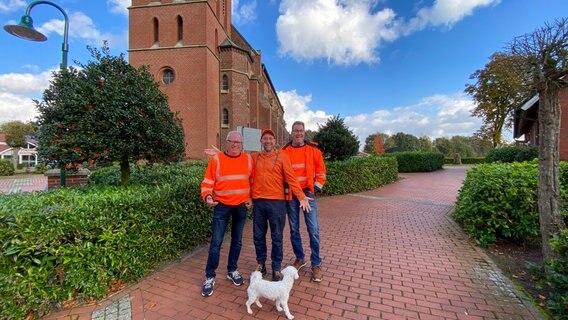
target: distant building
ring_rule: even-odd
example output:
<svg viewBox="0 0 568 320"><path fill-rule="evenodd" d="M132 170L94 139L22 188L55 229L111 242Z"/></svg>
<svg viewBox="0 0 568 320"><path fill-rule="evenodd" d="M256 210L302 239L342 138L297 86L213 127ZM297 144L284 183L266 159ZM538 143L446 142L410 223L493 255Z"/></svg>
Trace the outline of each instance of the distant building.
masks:
<svg viewBox="0 0 568 320"><path fill-rule="evenodd" d="M514 119L513 132L515 140L519 143L537 147L539 144L539 136L538 113L540 97L537 93L514 111ZM562 88L559 92L559 102L561 110L559 146L559 156L561 161L568 161L568 88Z"/></svg>
<svg viewBox="0 0 568 320"><path fill-rule="evenodd" d="M231 0L194 0L190 1L170 0L132 0L132 4L129 8L129 63L136 67L147 65L159 83L161 89L168 97L169 104L172 111L178 112L182 120L185 137L185 151L187 159L198 159L206 157L203 150L215 146L221 149L225 148L225 138L228 131L235 130L239 127L264 129L271 128L276 134L278 143L283 146L289 137L284 120L284 111L266 67L262 62L261 52L253 48L231 23Z"/></svg>
<svg viewBox="0 0 568 320"><path fill-rule="evenodd" d="M19 149L18 156L18 164L27 167L35 167L38 162L38 158L36 149L38 145L38 141L31 137L26 137L26 146ZM7 145L5 134L0 133L0 159L13 159L13 148Z"/></svg>

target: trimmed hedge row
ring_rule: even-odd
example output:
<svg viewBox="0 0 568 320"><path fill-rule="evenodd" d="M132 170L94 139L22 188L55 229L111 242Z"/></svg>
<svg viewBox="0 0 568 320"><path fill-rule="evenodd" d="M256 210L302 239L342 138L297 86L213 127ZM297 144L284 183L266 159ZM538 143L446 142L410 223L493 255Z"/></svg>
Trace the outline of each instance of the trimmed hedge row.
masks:
<svg viewBox="0 0 568 320"><path fill-rule="evenodd" d="M204 241L210 232L211 210L198 198L202 174L182 179L172 177L174 182L155 185L137 185L126 188L111 186L95 186L84 189L61 189L56 191L27 194L0 195L0 241L3 245L0 257L0 319L22 319L31 314L36 316L48 312L53 306L70 300L81 301L94 297L103 298L114 283L132 281L140 278L162 261L176 257L184 250L188 250Z"/></svg>
<svg viewBox="0 0 568 320"><path fill-rule="evenodd" d="M396 158L385 156L373 156L358 158L352 158L347 160L331 162L326 163L326 171L327 181L322 194L327 196L358 192L374 189L384 185L398 180L398 175Z"/></svg>
<svg viewBox="0 0 568 320"><path fill-rule="evenodd" d="M431 172L437 170L442 169L444 162L445 158L443 154L438 152L397 152L385 155L395 157L398 163L398 172Z"/></svg>

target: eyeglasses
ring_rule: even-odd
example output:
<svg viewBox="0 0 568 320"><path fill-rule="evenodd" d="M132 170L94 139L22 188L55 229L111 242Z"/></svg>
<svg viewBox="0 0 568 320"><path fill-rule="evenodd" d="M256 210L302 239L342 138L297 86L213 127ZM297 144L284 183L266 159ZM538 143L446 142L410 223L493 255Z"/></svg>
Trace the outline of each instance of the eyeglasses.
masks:
<svg viewBox="0 0 568 320"><path fill-rule="evenodd" d="M242 141L227 140L227 142L235 144L242 144Z"/></svg>

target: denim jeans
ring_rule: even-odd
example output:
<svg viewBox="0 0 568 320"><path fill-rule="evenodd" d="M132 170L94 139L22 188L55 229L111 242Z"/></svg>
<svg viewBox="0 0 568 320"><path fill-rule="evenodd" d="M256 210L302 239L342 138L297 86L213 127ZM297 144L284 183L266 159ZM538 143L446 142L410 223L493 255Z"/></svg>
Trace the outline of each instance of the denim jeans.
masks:
<svg viewBox="0 0 568 320"><path fill-rule="evenodd" d="M212 226L212 235L206 267L206 277L208 278L217 276L215 272L219 264L220 254L221 248L227 227L232 217L231 240L227 268L227 272L231 272L237 270L239 258L242 246L242 240L243 230L246 220L247 214L247 210L244 204L233 206L220 203L214 207Z"/></svg>
<svg viewBox="0 0 568 320"><path fill-rule="evenodd" d="M303 212L305 223L307 227L309 238L311 253L310 259L312 267L321 265L320 248L320 240L317 210L317 205L315 199L315 195L308 189L303 189L304 193L309 197L313 199L309 201L312 210L308 213ZM299 200L294 196L292 200L287 202L288 219L290 227L290 238L294 253L297 259L304 259L305 255L303 250L300 232L300 213L301 209L299 206Z"/></svg>
<svg viewBox="0 0 568 320"><path fill-rule="evenodd" d="M267 259L267 250L266 235L269 226L272 242L271 257L272 272L281 270L281 265L283 258L283 231L286 219L286 200L255 199L253 202L253 236L256 253L257 263L264 265Z"/></svg>

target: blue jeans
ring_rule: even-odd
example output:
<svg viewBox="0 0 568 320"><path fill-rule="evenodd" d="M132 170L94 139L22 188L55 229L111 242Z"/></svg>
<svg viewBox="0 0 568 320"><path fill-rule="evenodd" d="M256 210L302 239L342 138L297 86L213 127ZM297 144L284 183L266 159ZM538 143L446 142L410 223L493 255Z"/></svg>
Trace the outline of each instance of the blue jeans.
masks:
<svg viewBox="0 0 568 320"><path fill-rule="evenodd" d="M242 246L242 240L243 230L246 220L247 214L247 210L244 203L236 206L231 206L220 203L214 207L212 226L212 235L206 267L206 277L208 278L217 276L215 272L219 264L221 247L227 227L229 224L229 219L232 218L231 241L228 259L227 272L231 272L237 270L237 265Z"/></svg>
<svg viewBox="0 0 568 320"><path fill-rule="evenodd" d="M270 228L272 247L271 252L272 272L281 270L281 265L283 258L283 231L286 219L286 200L255 199L253 202L253 236L256 253L257 263L264 265L267 259L267 250L266 235L269 226Z"/></svg>
<svg viewBox="0 0 568 320"><path fill-rule="evenodd" d="M320 248L320 240L317 210L317 205L315 199L315 195L308 189L303 189L304 193L309 197L313 199L309 201L312 210L308 213L303 212L305 222L309 236L311 254L310 258L312 267L321 265ZM290 227L290 238L294 253L297 259L304 259L305 255L303 250L300 232L300 213L301 209L299 206L299 200L294 196L292 200L287 202L288 219Z"/></svg>

